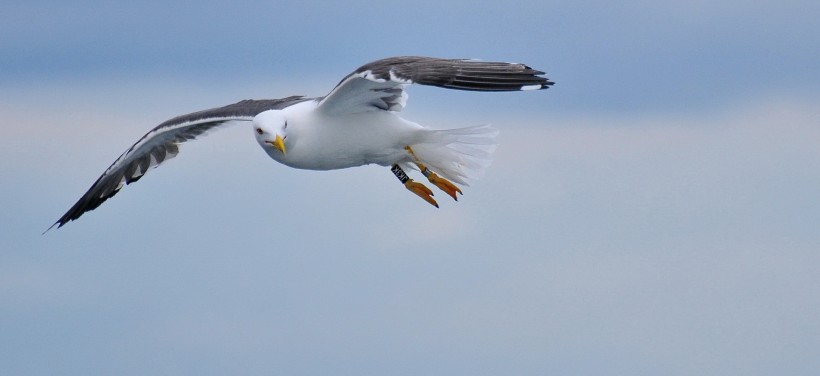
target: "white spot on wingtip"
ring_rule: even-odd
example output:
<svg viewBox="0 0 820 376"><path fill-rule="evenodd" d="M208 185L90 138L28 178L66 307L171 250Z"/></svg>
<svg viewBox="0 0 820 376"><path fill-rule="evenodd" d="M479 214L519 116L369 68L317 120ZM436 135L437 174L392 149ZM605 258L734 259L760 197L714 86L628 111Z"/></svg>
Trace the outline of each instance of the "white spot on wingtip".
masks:
<svg viewBox="0 0 820 376"><path fill-rule="evenodd" d="M542 85L538 84L534 84L536 85L525 85L520 88L520 90L525 91L534 90L538 90L542 88Z"/></svg>

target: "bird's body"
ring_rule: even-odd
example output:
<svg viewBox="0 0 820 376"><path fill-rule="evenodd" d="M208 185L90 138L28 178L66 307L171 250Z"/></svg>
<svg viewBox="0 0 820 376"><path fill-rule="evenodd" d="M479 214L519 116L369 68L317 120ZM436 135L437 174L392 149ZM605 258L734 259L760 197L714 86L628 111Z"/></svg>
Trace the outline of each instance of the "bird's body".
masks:
<svg viewBox="0 0 820 376"><path fill-rule="evenodd" d="M278 111L288 119L287 136L284 140L287 152L284 154L272 148L264 148L274 160L290 167L313 170L325 170L340 169L370 164L389 166L407 158L407 153L402 149L405 145L418 143L426 129L419 125L403 119L393 112L384 111L347 114L332 116L313 110L318 106L316 101L308 101ZM263 121L276 110L257 115L257 121Z"/></svg>
<svg viewBox="0 0 820 376"><path fill-rule="evenodd" d="M245 100L226 106L179 116L164 122L147 133L112 163L83 196L53 226L61 226L96 208L126 185L137 181L150 169L175 156L181 143L191 140L214 128L237 122L252 122L257 142L271 158L290 167L313 170L341 169L369 164L392 166L391 170L407 188L431 204L438 206L427 187L410 179L403 170L408 168L420 170L427 179L455 199L461 191L450 180L461 185L482 172L490 162L495 128L483 126L447 130L432 130L398 116L407 101L406 86L416 84L471 91L512 91L545 89L553 84L540 72L522 64L409 56L383 59L366 64L347 76L327 96L312 98L297 96L268 100Z"/></svg>

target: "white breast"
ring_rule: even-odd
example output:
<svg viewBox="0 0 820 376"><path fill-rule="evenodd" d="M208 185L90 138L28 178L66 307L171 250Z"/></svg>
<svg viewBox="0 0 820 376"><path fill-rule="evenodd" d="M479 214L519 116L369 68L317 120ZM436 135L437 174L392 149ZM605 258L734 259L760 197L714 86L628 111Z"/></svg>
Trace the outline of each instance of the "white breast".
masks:
<svg viewBox="0 0 820 376"><path fill-rule="evenodd" d="M296 168L319 170L338 169L359 166L372 163L387 166L407 160L407 156L403 146L417 143L424 128L415 123L404 120L392 112L376 111L336 116L327 116L314 110L316 103L311 101L285 108L285 115L288 120L285 142L287 153L284 157L280 154L271 157L284 164Z"/></svg>

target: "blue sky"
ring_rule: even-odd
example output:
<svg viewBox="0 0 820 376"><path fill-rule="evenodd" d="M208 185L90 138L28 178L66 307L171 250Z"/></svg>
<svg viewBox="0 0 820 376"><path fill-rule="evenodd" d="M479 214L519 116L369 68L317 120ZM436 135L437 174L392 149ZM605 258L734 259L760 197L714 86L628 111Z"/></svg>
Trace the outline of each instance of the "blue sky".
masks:
<svg viewBox="0 0 820 376"><path fill-rule="evenodd" d="M435 2L263 3L257 2L0 2L0 138L6 142L0 153L0 375L261 374L455 374L810 375L819 368L820 318L820 147L819 5L809 1L645 2ZM545 71L558 84L542 92L486 94L413 87L403 116L436 129L490 123L501 130L496 158L485 177L468 187L459 203L441 200L441 209L433 209L401 187L387 169L373 166L330 172L294 171L269 160L244 127L226 128L182 148L182 154L77 221L40 236L124 149L155 125L173 116L246 99L325 94L347 73L372 59L403 54L519 61Z"/></svg>

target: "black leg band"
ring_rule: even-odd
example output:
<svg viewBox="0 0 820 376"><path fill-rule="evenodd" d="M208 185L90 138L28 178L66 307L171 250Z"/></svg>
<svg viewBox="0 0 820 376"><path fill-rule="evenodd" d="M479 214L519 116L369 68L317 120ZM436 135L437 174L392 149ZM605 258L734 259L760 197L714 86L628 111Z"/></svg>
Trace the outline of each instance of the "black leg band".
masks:
<svg viewBox="0 0 820 376"><path fill-rule="evenodd" d="M410 180L409 178L403 170L398 164L396 164L392 166L391 170L394 174L400 181L403 184L408 183L406 182Z"/></svg>

